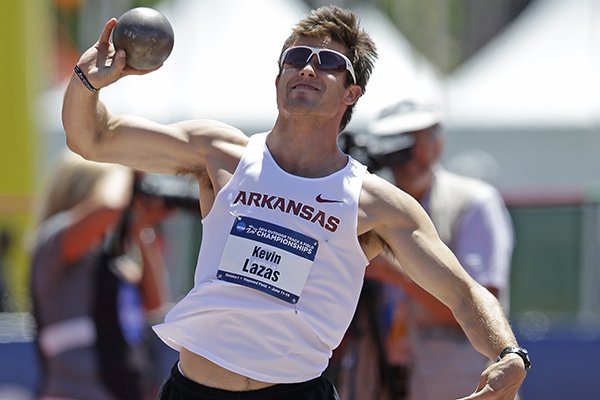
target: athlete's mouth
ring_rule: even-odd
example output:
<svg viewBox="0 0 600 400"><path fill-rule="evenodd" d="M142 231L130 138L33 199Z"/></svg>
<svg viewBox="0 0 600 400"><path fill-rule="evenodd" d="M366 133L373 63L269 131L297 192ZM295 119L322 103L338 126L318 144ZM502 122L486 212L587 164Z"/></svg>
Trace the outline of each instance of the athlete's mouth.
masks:
<svg viewBox="0 0 600 400"><path fill-rule="evenodd" d="M291 88L294 89L305 89L310 90L319 91L319 88L316 87L309 84L304 83L300 83L300 84L295 85Z"/></svg>

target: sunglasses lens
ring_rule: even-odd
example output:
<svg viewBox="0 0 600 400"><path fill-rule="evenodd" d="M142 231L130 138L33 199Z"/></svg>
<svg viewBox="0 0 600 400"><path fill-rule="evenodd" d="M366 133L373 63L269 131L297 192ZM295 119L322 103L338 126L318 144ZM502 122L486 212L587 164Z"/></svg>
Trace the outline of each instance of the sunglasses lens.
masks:
<svg viewBox="0 0 600 400"><path fill-rule="evenodd" d="M319 61L318 68L322 70L329 71L342 72L349 71L352 76L354 83L356 83L356 79L351 65L347 64L345 58L333 51L322 49L314 49L307 47L292 47L285 52L281 61L281 65L286 64L296 67L303 67L307 64L314 54L318 54L317 58Z"/></svg>
<svg viewBox="0 0 600 400"><path fill-rule="evenodd" d="M286 64L296 66L303 66L307 64L309 56L312 54L311 50L307 48L291 48L286 54L283 61Z"/></svg>
<svg viewBox="0 0 600 400"><path fill-rule="evenodd" d="M326 50L324 50L319 53L320 61L321 61L320 66L323 70L329 70L339 72L344 72L346 69L346 63L344 59L337 54Z"/></svg>

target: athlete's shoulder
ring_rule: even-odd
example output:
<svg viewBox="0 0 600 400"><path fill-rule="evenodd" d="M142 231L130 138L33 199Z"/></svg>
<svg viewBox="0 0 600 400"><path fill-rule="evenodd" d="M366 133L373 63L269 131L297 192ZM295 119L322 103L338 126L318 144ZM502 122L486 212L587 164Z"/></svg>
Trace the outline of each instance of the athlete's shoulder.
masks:
<svg viewBox="0 0 600 400"><path fill-rule="evenodd" d="M415 199L405 192L400 189L390 182L375 174L367 173L363 181L363 185L360 197L359 207L362 214L370 223L375 225L391 223L392 220L399 219L403 220L418 204Z"/></svg>
<svg viewBox="0 0 600 400"><path fill-rule="evenodd" d="M389 205L402 203L412 198L411 196L390 182L378 175L368 172L365 175L363 182L363 188L361 196L362 201L364 196L365 204L374 204Z"/></svg>

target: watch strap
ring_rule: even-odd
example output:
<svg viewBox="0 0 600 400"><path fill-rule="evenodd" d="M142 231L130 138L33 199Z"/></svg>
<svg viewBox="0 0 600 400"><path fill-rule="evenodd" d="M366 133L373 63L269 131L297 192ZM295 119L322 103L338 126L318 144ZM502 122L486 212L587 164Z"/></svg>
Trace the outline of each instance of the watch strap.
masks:
<svg viewBox="0 0 600 400"><path fill-rule="evenodd" d="M527 350L521 347L514 346L510 346L503 349L498 356L496 361L499 361L504 358L508 354L515 354L521 357L524 363L525 369L527 372L531 367L531 363L528 352Z"/></svg>

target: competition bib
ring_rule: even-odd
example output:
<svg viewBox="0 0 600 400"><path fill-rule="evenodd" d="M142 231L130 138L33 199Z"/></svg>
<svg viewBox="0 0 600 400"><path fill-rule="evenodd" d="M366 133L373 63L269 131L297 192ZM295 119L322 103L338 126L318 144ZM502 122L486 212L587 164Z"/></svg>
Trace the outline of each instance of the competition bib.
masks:
<svg viewBox="0 0 600 400"><path fill-rule="evenodd" d="M218 279L238 284L255 289L290 303L297 303L306 282L315 258L318 246L318 241L300 233L268 222L247 217L237 217L227 239L217 274Z"/></svg>

